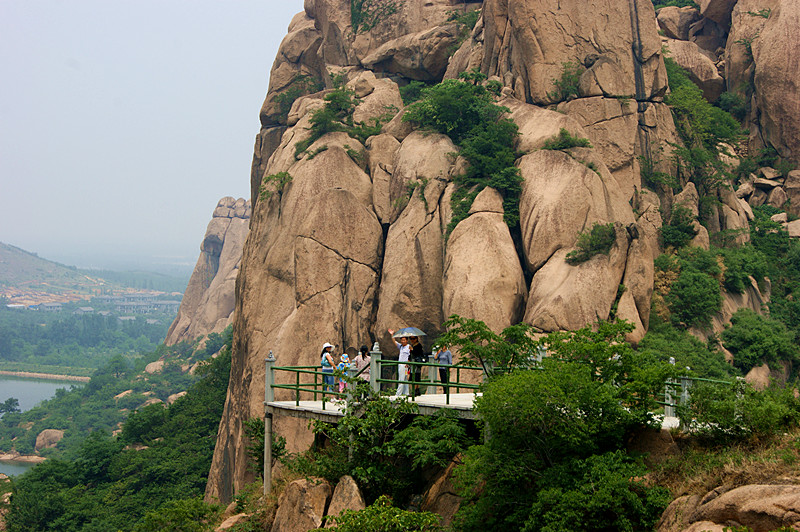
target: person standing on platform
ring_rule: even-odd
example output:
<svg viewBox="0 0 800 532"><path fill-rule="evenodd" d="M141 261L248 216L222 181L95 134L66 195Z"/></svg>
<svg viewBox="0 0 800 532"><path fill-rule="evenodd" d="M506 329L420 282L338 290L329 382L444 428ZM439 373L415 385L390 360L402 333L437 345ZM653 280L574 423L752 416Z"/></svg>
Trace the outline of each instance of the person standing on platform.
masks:
<svg viewBox="0 0 800 532"><path fill-rule="evenodd" d="M409 361L410 355L410 347L408 343L408 338L402 337L394 341L399 350L398 365L398 380L401 381L398 386L396 393L397 396L409 394L409 388L407 383L408 377L407 372L409 367L405 363ZM392 329L388 329L389 334L392 335L396 332Z"/></svg>
<svg viewBox="0 0 800 532"><path fill-rule="evenodd" d="M435 353L434 358L439 365L444 367L438 368L440 380L443 386L443 393L447 393L449 378L449 368L452 364L452 353L448 350L446 345L443 344L434 346L433 350Z"/></svg>
<svg viewBox="0 0 800 532"><path fill-rule="evenodd" d="M323 391L334 391L334 370L335 364L332 353L335 346L327 342L323 344L321 355L321 370L323 374Z"/></svg>

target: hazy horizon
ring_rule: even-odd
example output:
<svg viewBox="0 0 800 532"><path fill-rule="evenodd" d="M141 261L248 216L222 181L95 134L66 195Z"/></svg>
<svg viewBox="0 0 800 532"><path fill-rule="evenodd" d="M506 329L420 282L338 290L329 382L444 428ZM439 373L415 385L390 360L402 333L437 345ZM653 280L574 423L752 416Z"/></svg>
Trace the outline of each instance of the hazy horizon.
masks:
<svg viewBox="0 0 800 532"><path fill-rule="evenodd" d="M292 17L303 9L303 1L239 0L230 3L213 0L119 0L113 3L102 0L6 0L0 4L0 65L7 81L0 88L0 145L0 189L6 205L0 211L0 241L66 265L98 269L193 269L201 243L217 201L226 196L250 198L249 175L260 107L267 92L269 72Z"/></svg>

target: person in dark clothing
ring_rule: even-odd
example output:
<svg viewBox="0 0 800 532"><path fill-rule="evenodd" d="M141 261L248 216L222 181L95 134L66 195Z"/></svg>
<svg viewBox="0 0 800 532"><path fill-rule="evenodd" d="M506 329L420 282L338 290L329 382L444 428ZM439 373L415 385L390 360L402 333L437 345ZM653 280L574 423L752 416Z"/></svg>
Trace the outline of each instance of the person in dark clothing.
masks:
<svg viewBox="0 0 800 532"><path fill-rule="evenodd" d="M409 343L411 347L410 358L411 362L427 362L428 358L424 351L422 345L417 336L409 337ZM419 384L421 381L422 366L413 366L411 381L414 391L413 396L419 395Z"/></svg>

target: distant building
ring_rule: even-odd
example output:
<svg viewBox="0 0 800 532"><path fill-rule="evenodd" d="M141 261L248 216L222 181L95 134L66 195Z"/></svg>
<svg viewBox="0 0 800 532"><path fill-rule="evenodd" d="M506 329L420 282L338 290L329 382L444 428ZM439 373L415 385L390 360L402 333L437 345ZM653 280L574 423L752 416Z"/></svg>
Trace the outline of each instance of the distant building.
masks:
<svg viewBox="0 0 800 532"><path fill-rule="evenodd" d="M121 316L116 319L121 322L126 322L135 321L137 317L133 316Z"/></svg>
<svg viewBox="0 0 800 532"><path fill-rule="evenodd" d="M42 303L39 307L40 311L51 312L56 312L62 310L62 304L57 302L53 303Z"/></svg>
<svg viewBox="0 0 800 532"><path fill-rule="evenodd" d="M73 312L74 315L83 315L94 314L94 308L92 307L80 307L74 311Z"/></svg>
<svg viewBox="0 0 800 532"><path fill-rule="evenodd" d="M171 300L160 300L153 303L155 310L159 312L172 313L177 313L180 306L181 301Z"/></svg>
<svg viewBox="0 0 800 532"><path fill-rule="evenodd" d="M14 310L22 310L26 308L25 305L21 304L8 304L5 306L9 309Z"/></svg>

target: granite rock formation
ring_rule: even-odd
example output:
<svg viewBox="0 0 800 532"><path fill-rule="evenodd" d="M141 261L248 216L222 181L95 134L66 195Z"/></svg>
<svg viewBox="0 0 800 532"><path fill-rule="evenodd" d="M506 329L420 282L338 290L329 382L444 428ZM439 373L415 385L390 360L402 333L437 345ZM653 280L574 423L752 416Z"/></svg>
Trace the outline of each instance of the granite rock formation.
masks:
<svg viewBox="0 0 800 532"><path fill-rule="evenodd" d="M173 345L181 341L193 341L199 336L222 332L232 322L235 303L235 292L234 288L241 261L243 247L248 232L251 206L248 200L225 197L218 202L200 248L201 252L185 292L176 318L170 327L165 341L166 345Z"/></svg>
<svg viewBox="0 0 800 532"><path fill-rule="evenodd" d="M398 12L368 31L353 29L349 3L342 0L306 0L304 12L293 18L272 69L269 90L260 114L262 127L256 139L251 177L253 214L237 281L233 355L229 389L206 495L226 502L251 479L241 431L244 420L263 415L264 359L271 350L281 366L317 364L322 342L352 347L377 341L387 357L397 354L386 329L416 325L435 338L450 313L484 320L496 331L523 320L545 331L580 328L615 313L637 326L628 339L638 341L648 328L662 213L669 213L674 203L687 203L695 215L699 198L692 184L676 196L670 190L649 191L642 188L641 160L653 161L660 172L674 172L670 154L679 140L670 110L663 101L668 90L662 45L651 0L589 0L576 5L557 0L493 0L465 3L452 0L414 0L400 3ZM455 177L464 171L465 164L451 138L417 130L403 120L399 88L413 80L438 81L474 68L501 86L500 102L520 129L517 166L523 178L519 229L508 229L498 192L487 188L477 197L468 216L448 234ZM798 69L770 80L757 69L789 52L753 47L754 67L726 57L725 40L741 29L732 1L706 0L699 11L684 10L657 19L698 66L697 83L708 83L708 99L719 93L725 72L753 72L760 114L751 114L751 145L769 143L785 157L797 155L792 139L791 97L781 101L758 84L789 88ZM296 143L309 138L312 113L321 107L335 80L343 79L360 100L353 117L358 121L390 113L381 132L361 142L340 131L325 134L300 154ZM719 190L699 245L708 246L710 234L730 229L747 231L752 203L732 191ZM613 224L615 237L611 250L574 267L564 261L582 234L596 224ZM294 451L311 442L302 423L277 416L273 427ZM797 11L788 0L769 0L777 3L761 31L784 32ZM562 150L540 149L562 130L589 140L592 146ZM447 12L482 8L477 25L464 36ZM568 63L581 71L575 92L559 95L553 87ZM747 301L731 301L730 307L759 305L764 298L756 288ZM268 178L283 172L291 177L278 185ZM784 184L787 196L794 187L794 179ZM798 41L788 38L786 50Z"/></svg>

